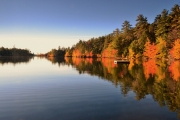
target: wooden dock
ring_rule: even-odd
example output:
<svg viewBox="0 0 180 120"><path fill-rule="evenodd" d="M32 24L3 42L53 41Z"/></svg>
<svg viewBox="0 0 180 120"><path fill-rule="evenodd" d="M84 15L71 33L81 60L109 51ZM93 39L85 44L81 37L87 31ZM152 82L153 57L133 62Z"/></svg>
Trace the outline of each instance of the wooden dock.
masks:
<svg viewBox="0 0 180 120"><path fill-rule="evenodd" d="M130 63L129 59L115 59L114 62L114 64L121 63Z"/></svg>

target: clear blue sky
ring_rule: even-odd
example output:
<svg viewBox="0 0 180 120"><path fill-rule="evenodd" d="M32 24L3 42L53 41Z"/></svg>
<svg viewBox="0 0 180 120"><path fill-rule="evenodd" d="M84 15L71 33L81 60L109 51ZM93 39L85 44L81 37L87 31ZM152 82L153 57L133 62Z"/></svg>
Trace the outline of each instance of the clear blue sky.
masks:
<svg viewBox="0 0 180 120"><path fill-rule="evenodd" d="M33 53L44 53L49 51L53 48L58 48L58 46L65 47L71 46L79 41L79 39L83 40L87 40L91 38L109 34L115 29L117 28L121 29L121 26L124 21L127 20L134 26L135 25L137 16L141 14L148 18L148 22L152 23L155 17L162 12L163 8L169 10L176 4L180 4L179 0L0 0L0 46L8 47L12 48L14 45L18 48L26 48L30 49Z"/></svg>

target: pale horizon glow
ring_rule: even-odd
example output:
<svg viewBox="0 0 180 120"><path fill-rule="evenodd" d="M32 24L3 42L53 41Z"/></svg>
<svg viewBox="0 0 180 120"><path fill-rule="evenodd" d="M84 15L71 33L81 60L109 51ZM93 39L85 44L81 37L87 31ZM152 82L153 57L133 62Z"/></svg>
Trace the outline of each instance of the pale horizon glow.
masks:
<svg viewBox="0 0 180 120"><path fill-rule="evenodd" d="M149 23L152 23L157 15L161 13L163 9L170 10L175 4L179 4L179 0L168 1L170 0L143 1L145 0L128 0L124 1L118 0L113 0L113 2L110 0L93 0L89 1L79 0L29 0L11 0L9 1L5 0L1 0L0 5L0 47L11 48L14 46L17 48L25 49L29 49L33 53L46 53L54 48L63 47L71 47L75 44L80 40L84 40L86 41L94 37L94 38L109 34L113 32L117 28L121 29L122 23L127 19L134 27L136 23L136 19L139 14L143 14L147 18Z"/></svg>
<svg viewBox="0 0 180 120"><path fill-rule="evenodd" d="M29 49L32 53L37 54L42 53L46 53L52 49L56 49L60 46L61 47L66 47L64 48L71 47L79 41L79 38L81 38L81 40L87 40L95 36L66 36L55 34L30 34L12 33L13 34L9 33L10 34L4 33L4 34L0 34L0 40L3 40L7 42L4 42L3 47L8 48L12 48L14 47L24 49ZM0 47L2 47L1 45ZM27 41L24 41L25 40Z"/></svg>

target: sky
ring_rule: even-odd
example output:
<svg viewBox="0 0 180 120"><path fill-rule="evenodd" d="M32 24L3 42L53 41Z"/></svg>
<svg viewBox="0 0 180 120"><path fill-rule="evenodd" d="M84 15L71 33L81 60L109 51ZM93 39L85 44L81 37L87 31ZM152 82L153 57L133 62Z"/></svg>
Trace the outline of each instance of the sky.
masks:
<svg viewBox="0 0 180 120"><path fill-rule="evenodd" d="M176 4L180 4L179 0L0 0L0 46L11 48L15 46L16 48L29 49L33 53L37 54L40 53L45 53L49 51L54 48L63 47L70 47L75 44L80 40L84 40L86 41L93 37L97 37L109 34L117 28L121 29L122 23L127 19L134 27L136 23L136 19L139 14L143 14L147 18L149 23L153 22L155 17L162 12L163 9L166 9L170 11L172 7Z"/></svg>

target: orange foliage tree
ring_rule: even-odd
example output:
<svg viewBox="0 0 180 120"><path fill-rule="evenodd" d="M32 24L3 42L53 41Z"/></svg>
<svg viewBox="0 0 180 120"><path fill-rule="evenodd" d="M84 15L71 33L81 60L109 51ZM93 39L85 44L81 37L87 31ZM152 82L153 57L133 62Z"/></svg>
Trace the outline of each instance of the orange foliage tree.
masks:
<svg viewBox="0 0 180 120"><path fill-rule="evenodd" d="M71 56L69 52L66 52L65 55L66 57Z"/></svg>
<svg viewBox="0 0 180 120"><path fill-rule="evenodd" d="M155 57L157 53L157 46L153 43L152 45L149 40L145 43L144 47L145 46L144 52L143 55L149 58L155 58Z"/></svg>
<svg viewBox="0 0 180 120"><path fill-rule="evenodd" d="M102 51L101 55L102 57L106 57L113 58L117 56L118 49L117 51L117 49L113 49L112 46L112 44L109 44L107 48Z"/></svg>
<svg viewBox="0 0 180 120"><path fill-rule="evenodd" d="M77 49L75 49L72 54L72 56L77 57L81 57L82 55L82 53Z"/></svg>
<svg viewBox="0 0 180 120"><path fill-rule="evenodd" d="M85 53L86 57L93 57L93 55L92 51L90 52L86 51Z"/></svg>
<svg viewBox="0 0 180 120"><path fill-rule="evenodd" d="M110 57L111 58L116 57L117 50L108 48L106 49L102 52L102 57Z"/></svg>
<svg viewBox="0 0 180 120"><path fill-rule="evenodd" d="M174 43L173 47L170 51L171 56L175 59L180 59L180 39L178 39L174 41Z"/></svg>

